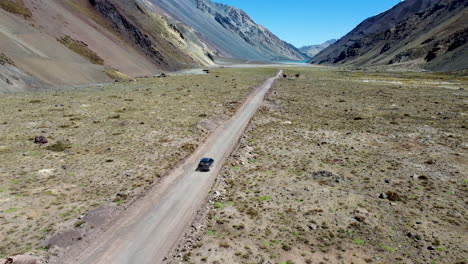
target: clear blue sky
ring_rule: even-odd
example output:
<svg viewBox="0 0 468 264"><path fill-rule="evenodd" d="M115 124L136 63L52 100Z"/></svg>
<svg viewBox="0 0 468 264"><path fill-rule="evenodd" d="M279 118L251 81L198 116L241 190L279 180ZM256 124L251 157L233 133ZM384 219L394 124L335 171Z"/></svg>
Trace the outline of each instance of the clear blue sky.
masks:
<svg viewBox="0 0 468 264"><path fill-rule="evenodd" d="M258 23L264 26L282 39L298 47L314 44L319 44L330 39L342 37L365 19L371 16L376 15L389 9L401 1L399 0L290 0L213 0L213 1L234 6L245 11Z"/></svg>

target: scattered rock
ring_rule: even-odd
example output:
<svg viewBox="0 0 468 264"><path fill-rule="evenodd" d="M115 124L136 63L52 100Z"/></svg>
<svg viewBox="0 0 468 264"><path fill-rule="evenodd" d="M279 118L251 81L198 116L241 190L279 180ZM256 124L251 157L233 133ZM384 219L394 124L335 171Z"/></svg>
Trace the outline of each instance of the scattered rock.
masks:
<svg viewBox="0 0 468 264"><path fill-rule="evenodd" d="M357 215L359 216L355 216L354 219L357 221L362 223L366 221L364 220L367 219L363 216Z"/></svg>
<svg viewBox="0 0 468 264"><path fill-rule="evenodd" d="M44 136L37 136L36 138L35 136L34 143L37 144L47 144L48 142L47 138Z"/></svg>
<svg viewBox="0 0 468 264"><path fill-rule="evenodd" d="M386 194L385 193L381 193L379 196L380 199L387 199L388 198Z"/></svg>
<svg viewBox="0 0 468 264"><path fill-rule="evenodd" d="M317 226L315 224L311 224L308 226L310 230L317 230Z"/></svg>
<svg viewBox="0 0 468 264"><path fill-rule="evenodd" d="M345 180L341 177L333 173L328 171L323 170L321 171L316 171L312 173L307 173L306 177L311 177L318 180L331 180L337 183L344 181Z"/></svg>

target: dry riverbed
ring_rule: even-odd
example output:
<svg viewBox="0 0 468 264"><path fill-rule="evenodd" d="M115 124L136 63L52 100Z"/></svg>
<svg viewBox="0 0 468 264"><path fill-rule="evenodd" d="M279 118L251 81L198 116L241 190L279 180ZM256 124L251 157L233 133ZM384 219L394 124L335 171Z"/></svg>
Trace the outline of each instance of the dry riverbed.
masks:
<svg viewBox="0 0 468 264"><path fill-rule="evenodd" d="M464 77L429 73L369 73L310 68L286 70L287 77L280 81L254 119L239 148L228 160L210 196L210 202L189 230L187 236L168 262L201 263L344 263L445 263L456 264L467 263L468 235L467 229L468 175L468 118L468 79Z"/></svg>
<svg viewBox="0 0 468 264"><path fill-rule="evenodd" d="M195 150L217 124L233 114L239 105L254 88L276 73L277 69L218 69L207 75L189 76L175 76L153 79L142 79L135 82L124 82L102 87L94 87L72 91L10 94L1 96L0 114L0 257L22 254L45 246L47 241L67 246L73 239L80 239L79 232L70 233L68 237L48 240L61 231L82 227L93 228L86 220L87 213L98 208L108 208L104 215L118 211L159 181L167 172Z"/></svg>

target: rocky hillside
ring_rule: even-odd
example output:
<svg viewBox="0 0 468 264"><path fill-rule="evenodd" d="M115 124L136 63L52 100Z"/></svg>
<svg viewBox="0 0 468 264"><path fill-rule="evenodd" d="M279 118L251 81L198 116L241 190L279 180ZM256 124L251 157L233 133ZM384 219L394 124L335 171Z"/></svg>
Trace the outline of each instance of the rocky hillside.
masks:
<svg viewBox="0 0 468 264"><path fill-rule="evenodd" d="M337 41L336 39L332 39L318 45L312 45L306 46L299 48L299 50L307 55L312 58L323 50L331 45Z"/></svg>
<svg viewBox="0 0 468 264"><path fill-rule="evenodd" d="M59 89L63 87L102 82L108 82L114 79L123 79L142 76L153 76L161 72L214 64L211 55L214 51L201 41L187 38L181 33L182 25L177 26L168 22L166 18L149 10L138 0L120 1L114 0L5 0L0 2L0 52L6 60L0 64L0 92L13 92L43 89Z"/></svg>
<svg viewBox="0 0 468 264"><path fill-rule="evenodd" d="M283 41L268 30L262 26L256 23L243 11L233 7L212 2L208 0L144 0L149 1L163 12L168 14L173 18L191 27L201 34L205 41L215 48L218 56L239 58L249 60L259 60L264 61L288 59L289 60L303 60L308 57L291 45Z"/></svg>
<svg viewBox="0 0 468 264"><path fill-rule="evenodd" d="M430 70L447 71L462 70L468 68L468 46L467 42L468 38L468 2L464 0L407 0L397 5L393 8L377 16L368 19L363 22L352 31L334 44L323 51L311 60L311 63L324 64L342 64L360 66L390 65L392 67L422 67Z"/></svg>

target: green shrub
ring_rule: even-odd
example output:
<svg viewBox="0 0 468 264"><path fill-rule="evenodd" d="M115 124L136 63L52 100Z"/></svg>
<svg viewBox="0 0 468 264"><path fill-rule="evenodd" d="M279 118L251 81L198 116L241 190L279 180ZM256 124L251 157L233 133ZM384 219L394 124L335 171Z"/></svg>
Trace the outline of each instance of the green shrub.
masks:
<svg viewBox="0 0 468 264"><path fill-rule="evenodd" d="M52 151L58 152L62 152L66 150L71 148L70 144L60 141L56 143L47 147L46 149Z"/></svg>
<svg viewBox="0 0 468 264"><path fill-rule="evenodd" d="M18 210L16 209L18 208L10 208L6 210L5 209L4 213L12 213Z"/></svg>
<svg viewBox="0 0 468 264"><path fill-rule="evenodd" d="M361 239L354 239L353 242L354 244L359 245L364 245L365 243L365 241Z"/></svg>

